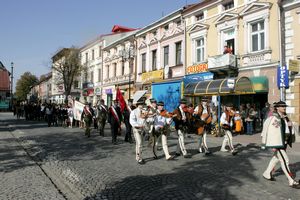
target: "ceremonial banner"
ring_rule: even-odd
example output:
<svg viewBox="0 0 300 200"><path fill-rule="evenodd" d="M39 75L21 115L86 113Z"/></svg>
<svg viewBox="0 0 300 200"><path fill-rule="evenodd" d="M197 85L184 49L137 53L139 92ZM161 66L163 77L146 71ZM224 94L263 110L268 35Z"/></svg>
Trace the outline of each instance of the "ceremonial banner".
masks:
<svg viewBox="0 0 300 200"><path fill-rule="evenodd" d="M79 121L81 120L81 116L85 105L82 103L78 101L74 101L73 114L74 112L74 119Z"/></svg>
<svg viewBox="0 0 300 200"><path fill-rule="evenodd" d="M125 107L126 107L126 103L121 92L119 88L117 88L117 93L116 98L119 102L121 110L121 112L123 112Z"/></svg>

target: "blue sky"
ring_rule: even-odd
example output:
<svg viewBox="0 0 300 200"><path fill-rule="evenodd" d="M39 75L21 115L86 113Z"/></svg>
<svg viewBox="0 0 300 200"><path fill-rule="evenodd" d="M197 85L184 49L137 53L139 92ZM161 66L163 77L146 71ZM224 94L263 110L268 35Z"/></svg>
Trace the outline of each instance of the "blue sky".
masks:
<svg viewBox="0 0 300 200"><path fill-rule="evenodd" d="M14 61L14 72L15 82L24 72L29 71L39 77L41 75L50 71L51 56L59 49L63 47L69 47L73 45L80 47L98 35L111 32L112 27L116 24L134 28L141 28L161 18L162 16L172 12L187 4L199 2L199 0L1 0L0 21L0 61L10 70L10 63Z"/></svg>

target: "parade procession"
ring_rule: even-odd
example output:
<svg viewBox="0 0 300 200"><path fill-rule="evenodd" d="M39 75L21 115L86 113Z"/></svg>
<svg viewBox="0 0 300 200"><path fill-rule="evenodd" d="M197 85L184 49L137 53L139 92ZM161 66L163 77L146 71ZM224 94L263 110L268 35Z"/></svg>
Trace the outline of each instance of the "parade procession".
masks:
<svg viewBox="0 0 300 200"><path fill-rule="evenodd" d="M30 199L68 199L81 200L104 199L175 199L204 199L229 200L278 199L289 200L300 199L300 22L300 0L223 0L121 1L47 1L42 3L32 0L18 2L10 1L1 4L0 20L3 27L0 39L0 142L0 200Z"/></svg>

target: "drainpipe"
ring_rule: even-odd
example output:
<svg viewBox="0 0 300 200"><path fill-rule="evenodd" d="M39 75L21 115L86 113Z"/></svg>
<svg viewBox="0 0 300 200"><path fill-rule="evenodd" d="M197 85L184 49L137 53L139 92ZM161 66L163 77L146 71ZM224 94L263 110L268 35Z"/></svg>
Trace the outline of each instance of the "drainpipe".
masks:
<svg viewBox="0 0 300 200"><path fill-rule="evenodd" d="M184 67L183 65L184 71L184 76L186 75L187 59L187 44L186 33L186 29L187 23L186 25L186 20L183 20L182 13L181 15L181 21L183 21L184 27ZM182 86L181 93L181 97L183 97L184 91L184 84L183 80L181 84Z"/></svg>
<svg viewBox="0 0 300 200"><path fill-rule="evenodd" d="M278 0L277 17L278 15L278 33L279 47L279 51L280 61L279 59L280 66L282 66L286 65L285 60L285 51L284 38L285 34L284 19L284 15L282 5L282 1L280 0ZM280 99L281 101L285 101L286 100L285 96L286 92L284 87L281 87L280 90Z"/></svg>

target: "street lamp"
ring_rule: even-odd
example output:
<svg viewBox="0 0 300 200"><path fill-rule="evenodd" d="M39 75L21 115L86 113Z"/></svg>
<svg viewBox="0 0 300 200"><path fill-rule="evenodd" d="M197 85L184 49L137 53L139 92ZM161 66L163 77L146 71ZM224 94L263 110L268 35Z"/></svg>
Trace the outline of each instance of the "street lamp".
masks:
<svg viewBox="0 0 300 200"><path fill-rule="evenodd" d="M10 89L11 97L11 110L13 110L13 77L14 79L13 74L13 68L14 64L15 63L11 62L11 91Z"/></svg>
<svg viewBox="0 0 300 200"><path fill-rule="evenodd" d="M129 63L129 72L128 85L129 89L128 87L128 95L130 100L131 94L131 75L132 71L131 69L132 67L135 54L134 46L131 44L128 48L124 48L124 49L119 51L119 56L121 57L122 61L122 68L124 69L125 60L126 61L130 62Z"/></svg>

